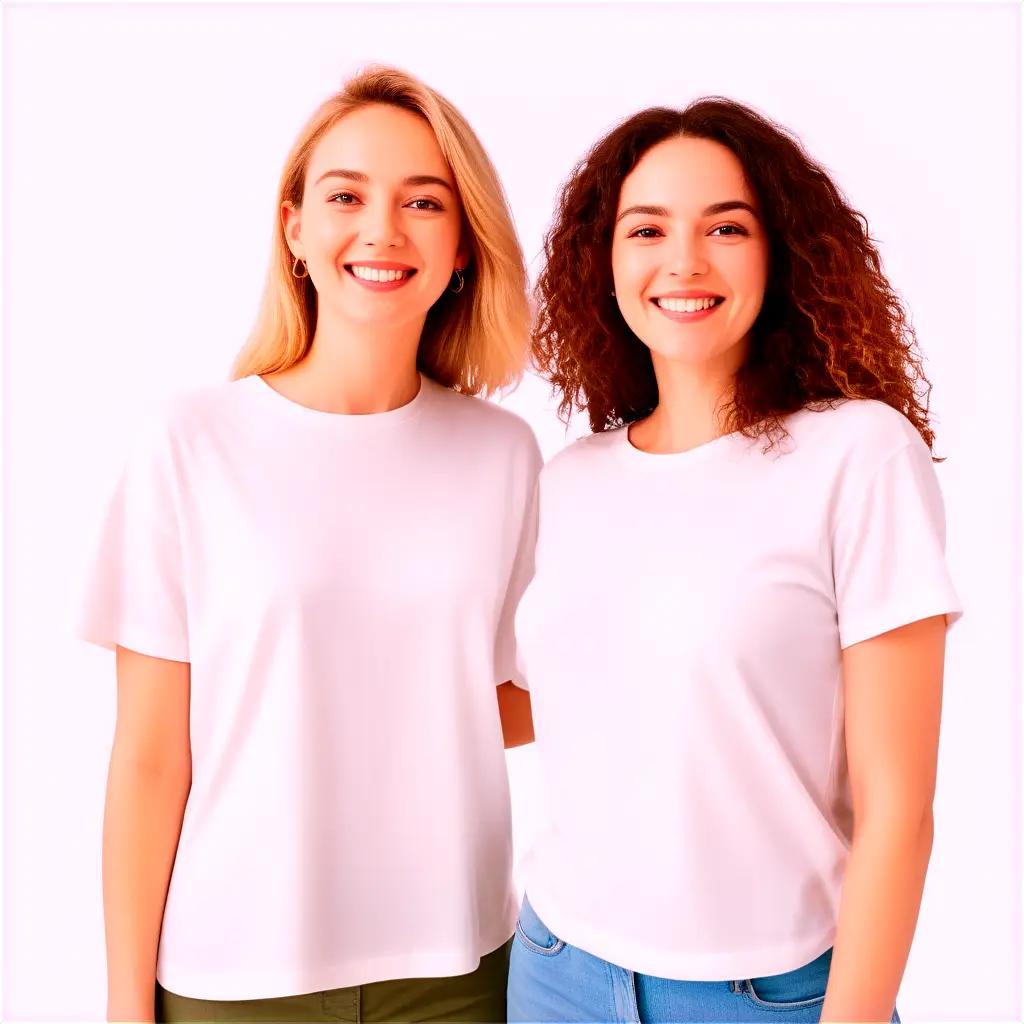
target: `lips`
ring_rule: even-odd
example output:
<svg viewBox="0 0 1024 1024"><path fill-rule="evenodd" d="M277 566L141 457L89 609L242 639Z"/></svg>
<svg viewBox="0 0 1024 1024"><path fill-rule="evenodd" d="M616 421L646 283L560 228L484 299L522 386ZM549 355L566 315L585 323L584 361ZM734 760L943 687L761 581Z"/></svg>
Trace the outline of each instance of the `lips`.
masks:
<svg viewBox="0 0 1024 1024"><path fill-rule="evenodd" d="M373 260L367 260L365 261L354 261L344 264L347 270L353 267L362 267L383 270L416 270L411 265L393 261Z"/></svg>
<svg viewBox="0 0 1024 1024"><path fill-rule="evenodd" d="M650 301L660 314L668 319L678 323L689 323L705 319L713 315L724 303L725 298L708 296L700 299L679 299L672 297L661 297Z"/></svg>
<svg viewBox="0 0 1024 1024"><path fill-rule="evenodd" d="M385 283L409 279L416 273L416 269L403 264L393 263L353 263L344 265L346 272L360 281L365 281Z"/></svg>
<svg viewBox="0 0 1024 1024"><path fill-rule="evenodd" d="M655 300L662 298L692 298L696 299L703 298L723 298L720 294L704 290L690 289L679 289L666 292L654 297Z"/></svg>
<svg viewBox="0 0 1024 1024"><path fill-rule="evenodd" d="M393 291L405 286L415 275L417 270L407 265L395 263L382 263L356 263L344 265L345 272L362 287L371 291Z"/></svg>
<svg viewBox="0 0 1024 1024"><path fill-rule="evenodd" d="M695 312L714 307L725 301L723 297L708 293L704 293L699 295L682 293L669 293L650 300L659 308L673 312Z"/></svg>

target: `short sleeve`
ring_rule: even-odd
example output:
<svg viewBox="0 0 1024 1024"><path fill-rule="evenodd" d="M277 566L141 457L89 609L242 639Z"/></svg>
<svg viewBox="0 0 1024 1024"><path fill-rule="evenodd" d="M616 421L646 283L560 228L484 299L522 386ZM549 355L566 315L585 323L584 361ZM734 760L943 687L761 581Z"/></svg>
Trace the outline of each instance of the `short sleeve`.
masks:
<svg viewBox="0 0 1024 1024"><path fill-rule="evenodd" d="M153 420L141 431L106 508L98 534L89 554L75 610L75 632L80 638L112 650L119 645L150 656L179 661L189 661L189 651L181 543L176 508L176 494L170 438L163 421Z"/></svg>
<svg viewBox="0 0 1024 1024"><path fill-rule="evenodd" d="M538 526L538 477L542 462L541 454L534 441L531 457L527 492L528 496L521 523L515 557L498 625L495 650L495 685L510 681L522 689L528 689L524 674L519 666L516 647L514 624L516 610L520 600L534 574L535 554Z"/></svg>
<svg viewBox="0 0 1024 1024"><path fill-rule="evenodd" d="M833 571L840 646L844 648L909 623L940 614L947 615L947 628L963 615L945 560L945 516L942 495L927 446L917 437L887 458L860 492L852 492L846 507L838 509L833 539Z"/></svg>

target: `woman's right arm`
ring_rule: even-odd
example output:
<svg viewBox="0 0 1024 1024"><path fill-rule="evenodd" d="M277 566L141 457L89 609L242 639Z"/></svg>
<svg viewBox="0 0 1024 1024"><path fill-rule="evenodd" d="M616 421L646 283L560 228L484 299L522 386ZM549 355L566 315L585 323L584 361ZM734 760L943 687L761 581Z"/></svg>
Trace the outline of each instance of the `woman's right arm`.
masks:
<svg viewBox="0 0 1024 1024"><path fill-rule="evenodd" d="M108 972L108 1021L153 1021L157 955L165 901L191 781L191 753L189 735L190 663L150 657L119 646L117 650L117 718L107 786L103 833L103 893Z"/></svg>

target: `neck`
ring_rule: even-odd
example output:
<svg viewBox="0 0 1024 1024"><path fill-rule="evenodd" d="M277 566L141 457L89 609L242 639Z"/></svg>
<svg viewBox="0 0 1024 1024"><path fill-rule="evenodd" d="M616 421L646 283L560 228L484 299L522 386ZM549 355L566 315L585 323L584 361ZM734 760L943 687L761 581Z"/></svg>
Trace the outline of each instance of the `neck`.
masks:
<svg viewBox="0 0 1024 1024"><path fill-rule="evenodd" d="M652 414L637 423L631 433L631 439L637 446L654 453L683 452L711 441L725 433L727 428L720 411L732 395L736 372L741 362L735 356L712 363L696 364L666 359L652 351L652 361L658 386L659 402Z"/></svg>
<svg viewBox="0 0 1024 1024"><path fill-rule="evenodd" d="M307 355L299 362L278 374L266 375L287 395L300 403L325 412L361 415L390 411L411 402L418 392L420 381L416 363L423 322L423 318L390 328L339 319L321 307L313 340Z"/></svg>

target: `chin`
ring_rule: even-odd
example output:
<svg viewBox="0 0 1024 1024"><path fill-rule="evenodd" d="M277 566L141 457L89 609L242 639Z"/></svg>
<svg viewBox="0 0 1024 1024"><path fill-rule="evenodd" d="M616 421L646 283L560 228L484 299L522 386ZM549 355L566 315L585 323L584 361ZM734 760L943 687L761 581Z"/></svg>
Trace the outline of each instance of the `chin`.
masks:
<svg viewBox="0 0 1024 1024"><path fill-rule="evenodd" d="M409 308L408 303L388 301L388 295L371 296L371 301L366 302L348 303L336 307L343 320L360 325L375 325L383 327L398 327L423 315L418 309Z"/></svg>
<svg viewBox="0 0 1024 1024"><path fill-rule="evenodd" d="M653 344L647 344L653 357L668 361L682 363L702 364L719 357L727 346L722 346L696 338L694 339L674 339L667 341L661 338Z"/></svg>
<svg viewBox="0 0 1024 1024"><path fill-rule="evenodd" d="M644 341L654 358L669 362L702 366L712 363L719 364L732 361L742 363L746 345L745 337L738 340L723 337L719 331L702 333L687 325L681 330L672 332L666 337L664 332L650 342Z"/></svg>

